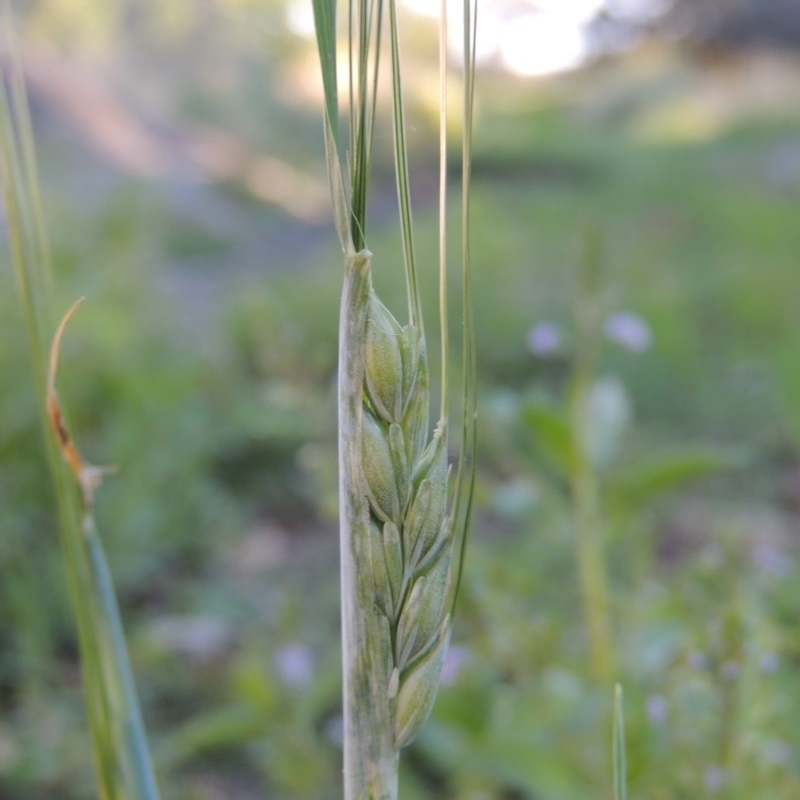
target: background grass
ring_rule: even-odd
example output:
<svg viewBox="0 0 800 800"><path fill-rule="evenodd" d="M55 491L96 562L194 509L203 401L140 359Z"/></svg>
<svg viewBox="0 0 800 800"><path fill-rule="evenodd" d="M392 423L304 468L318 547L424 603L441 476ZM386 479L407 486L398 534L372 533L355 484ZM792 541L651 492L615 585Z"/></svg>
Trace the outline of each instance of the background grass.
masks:
<svg viewBox="0 0 800 800"><path fill-rule="evenodd" d="M795 798L800 790L797 670L798 419L800 128L797 61L763 53L702 65L681 53L650 47L563 78L532 83L485 71L478 84L473 230L482 415L477 517L449 669L430 725L408 753L400 786L406 797L578 798L610 794L612 688L591 683L562 480L525 425L526 404L543 396L558 411L571 365L569 349L553 360L538 359L526 348L526 331L545 318L571 332L572 274L587 221L601 230L606 308L634 310L650 324L654 344L640 356L604 343L598 370L621 380L634 412L604 479L619 677L624 687L632 797ZM215 6L202 14L188 4L146 4L125 29L122 7L57 24L50 4L32 5L25 31L46 212L55 252L59 308L84 293L89 299L64 345L61 386L88 459L122 466L99 495L97 516L106 538L165 797L182 798L326 798L340 795L338 608L336 581L334 387L340 258L326 215L319 102L307 88L316 74L313 44L284 32L282 4ZM92 794L73 632L68 611L11 272L3 252L0 293L0 796L12 798L84 798ZM47 61L100 78L154 144L173 156L149 172L113 155L47 88ZM272 156L323 186L321 211L302 215L253 195L253 163L225 176L183 159L202 125L235 138L252 157ZM613 514L614 482L649 459L699 445L736 451L739 466ZM427 99L422 92L411 101L413 189L424 280L435 282L435 200L428 174L436 156ZM401 258L388 165L377 170L371 219L376 278L383 298L400 297ZM781 88L772 104L751 87L766 69ZM97 102L80 81L74 84L87 108ZM390 140L378 137L378 156L389 156ZM423 77L429 67L421 56L410 68Z"/></svg>

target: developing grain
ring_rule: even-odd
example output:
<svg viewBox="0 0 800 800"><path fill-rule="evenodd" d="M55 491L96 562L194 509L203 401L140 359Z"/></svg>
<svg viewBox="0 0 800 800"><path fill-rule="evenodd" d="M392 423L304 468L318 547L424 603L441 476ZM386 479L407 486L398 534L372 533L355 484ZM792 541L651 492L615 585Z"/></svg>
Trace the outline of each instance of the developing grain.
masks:
<svg viewBox="0 0 800 800"><path fill-rule="evenodd" d="M413 325L401 326L370 288L365 323L363 357L363 392L360 433L362 492L367 501L370 562L374 587L374 605L388 625L390 645L387 702L392 704L396 747L407 745L421 728L432 706L449 635L449 618L446 607L450 576L451 548L450 525L446 514L448 477L446 428L441 422L429 440L428 427L429 394L424 344Z"/></svg>

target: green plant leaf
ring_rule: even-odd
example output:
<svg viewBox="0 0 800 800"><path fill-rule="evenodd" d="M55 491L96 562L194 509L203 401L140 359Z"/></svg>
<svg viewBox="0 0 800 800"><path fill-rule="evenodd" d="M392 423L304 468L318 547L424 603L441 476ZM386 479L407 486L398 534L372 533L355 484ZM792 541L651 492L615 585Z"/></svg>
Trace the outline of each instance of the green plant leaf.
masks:
<svg viewBox="0 0 800 800"><path fill-rule="evenodd" d="M477 395L477 357L473 307L470 239L472 151L472 134L474 111L475 67L475 47L477 32L477 0L464 0L462 9L464 68L462 135L461 150L461 269L462 303L461 308L463 337L462 341L461 432L460 451L456 475L452 518L456 544L455 573L450 611L452 617L458 598L471 523L476 476L477 426L478 418Z"/></svg>
<svg viewBox="0 0 800 800"><path fill-rule="evenodd" d="M47 383L46 406L52 433L79 489L81 500L80 510L75 510L71 535L78 537L74 545L80 560L80 612L86 616L81 621L85 639L82 643L82 664L86 673L85 690L89 709L98 770L106 797L127 800L158 800L158 792L147 739L129 659L111 573L93 515L94 495L104 475L113 472L113 468L94 466L86 462L68 432L55 386L60 344L67 323L83 300L78 300L67 313L56 331L50 353Z"/></svg>
<svg viewBox="0 0 800 800"><path fill-rule="evenodd" d="M47 370L45 347L52 330L49 245L41 211L33 137L20 60L14 44L10 8L5 2L0 8L0 104L0 172L13 262L16 270L20 298L26 316L32 366L37 389L39 413L58 511L62 551L78 635L87 711L92 738L98 789L103 800L157 800L158 794L125 646L111 576L91 513L91 498L103 471L85 464L69 435L54 386L59 340L68 316L56 333ZM74 479L79 485L82 503L75 490Z"/></svg>
<svg viewBox="0 0 800 800"><path fill-rule="evenodd" d="M336 0L313 0L313 7L324 92L324 131L325 149L335 226L344 252L349 256L355 252L350 229L351 210L343 177L344 173L338 119L339 111L337 79L336 36Z"/></svg>
<svg viewBox="0 0 800 800"><path fill-rule="evenodd" d="M422 337L424 338L415 256L407 155L407 148L405 136L405 119L401 73L396 5L395 0L390 0L389 9L392 70L392 101L395 169L403 246L403 250L410 321L413 326L418 328Z"/></svg>
<svg viewBox="0 0 800 800"><path fill-rule="evenodd" d="M338 152L340 143L339 139L336 40L336 0L313 0L313 8L317 41L323 82L325 110L325 114Z"/></svg>
<svg viewBox="0 0 800 800"><path fill-rule="evenodd" d="M573 457L573 439L568 419L561 409L545 398L539 397L531 397L526 400L521 411L521 419L532 436L535 448L559 473L561 477L569 476Z"/></svg>
<svg viewBox="0 0 800 800"><path fill-rule="evenodd" d="M608 487L610 505L621 513L632 511L668 492L697 481L728 471L742 467L746 461L741 452L709 447L696 447L683 449L664 454L660 454L647 461L635 463L610 479Z"/></svg>
<svg viewBox="0 0 800 800"><path fill-rule="evenodd" d="M627 762L624 723L623 692L621 687L618 683L615 687L614 698L613 733L613 766L614 800L627 800Z"/></svg>

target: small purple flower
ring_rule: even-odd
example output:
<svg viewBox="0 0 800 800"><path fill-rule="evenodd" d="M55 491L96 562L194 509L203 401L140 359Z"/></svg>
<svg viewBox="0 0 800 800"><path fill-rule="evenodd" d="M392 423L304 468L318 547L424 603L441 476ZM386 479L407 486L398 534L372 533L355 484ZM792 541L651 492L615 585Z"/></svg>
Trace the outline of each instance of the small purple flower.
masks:
<svg viewBox="0 0 800 800"><path fill-rule="evenodd" d="M782 549L774 544L766 542L756 546L753 551L753 561L757 567L767 573L781 578L791 572L792 566L792 560L784 553Z"/></svg>
<svg viewBox="0 0 800 800"><path fill-rule="evenodd" d="M309 685L313 679L313 658L308 648L300 643L293 643L285 646L276 651L273 660L275 670L282 682L286 685L293 688L303 688Z"/></svg>
<svg viewBox="0 0 800 800"><path fill-rule="evenodd" d="M738 679L741 672L741 664L735 660L727 660L722 666L721 673L724 680L731 681Z"/></svg>
<svg viewBox="0 0 800 800"><path fill-rule="evenodd" d="M686 659L688 666L692 669L700 671L705 669L708 664L708 660L705 654L697 650L693 650L688 653Z"/></svg>
<svg viewBox="0 0 800 800"><path fill-rule="evenodd" d="M646 707L648 719L654 726L659 727L666 722L668 708L666 700L663 695L655 694L648 697L646 701Z"/></svg>
<svg viewBox="0 0 800 800"><path fill-rule="evenodd" d="M472 661L472 653L468 648L461 646L454 646L449 648L445 658L440 679L441 686L448 686L455 683L463 669Z"/></svg>
<svg viewBox="0 0 800 800"><path fill-rule="evenodd" d="M541 357L549 357L557 353L560 349L563 343L563 333L561 329L557 324L550 321L542 321L531 328L527 334L526 339L529 350L535 355Z"/></svg>
<svg viewBox="0 0 800 800"><path fill-rule="evenodd" d="M773 652L768 652L763 654L759 662L759 670L764 674L774 674L778 669L780 665L780 660L777 654Z"/></svg>
<svg viewBox="0 0 800 800"><path fill-rule="evenodd" d="M704 775L704 782L707 790L712 793L717 793L722 790L727 782L727 777L724 769L719 766L713 765L706 768Z"/></svg>
<svg viewBox="0 0 800 800"><path fill-rule="evenodd" d="M641 353L650 348L652 341L652 332L646 321L634 312L620 311L611 315L605 320L604 333L609 340L634 353Z"/></svg>

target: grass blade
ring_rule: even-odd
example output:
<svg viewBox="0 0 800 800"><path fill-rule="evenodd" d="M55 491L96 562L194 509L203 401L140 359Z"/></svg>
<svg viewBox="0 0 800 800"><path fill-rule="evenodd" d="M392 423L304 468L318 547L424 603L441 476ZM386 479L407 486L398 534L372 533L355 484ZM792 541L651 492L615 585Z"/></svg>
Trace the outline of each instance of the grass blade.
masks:
<svg viewBox="0 0 800 800"><path fill-rule="evenodd" d="M398 201L400 216L407 293L409 306L409 319L412 325L419 328L422 337L423 325L415 258L406 139L405 134L406 129L401 72L396 4L396 0L390 0L390 24L393 128L395 168Z"/></svg>
<svg viewBox="0 0 800 800"><path fill-rule="evenodd" d="M461 200L462 324L463 331L462 346L461 438L454 490L453 529L456 536L455 569L451 602L451 616L455 608L461 584L468 537L471 524L476 473L477 425L477 363L473 308L470 241L470 216L472 141L475 85L475 47L477 31L477 0L463 0L463 57L464 61L462 137L461 150L462 161L461 170L462 191Z"/></svg>
<svg viewBox="0 0 800 800"><path fill-rule="evenodd" d="M102 800L157 800L158 796L122 634L110 574L87 502L102 472L86 465L72 444L54 387L58 345L63 326L56 334L48 371L45 349L52 327L49 247L39 201L37 172L30 118L19 59L14 46L10 6L5 2L0 10L0 171L13 261L27 328L42 430L57 503L60 536L70 596L77 624L87 711L92 737L98 791ZM81 470L83 495L80 499L64 462ZM51 423L55 436L48 435Z"/></svg>
<svg viewBox="0 0 800 800"><path fill-rule="evenodd" d="M350 127L352 228L352 237L356 252L366 248L366 223L370 168L380 57L380 44L383 14L383 0L350 0ZM358 46L354 51L356 41Z"/></svg>
<svg viewBox="0 0 800 800"><path fill-rule="evenodd" d="M448 270L447 255L447 205L448 201L447 182L447 136L448 102L447 85L449 61L448 56L448 31L447 0L441 0L440 9L439 42L439 311L441 354L441 404L440 419L446 419L449 411L449 331L447 277Z"/></svg>
<svg viewBox="0 0 800 800"><path fill-rule="evenodd" d="M338 119L337 56L336 58L336 0L313 0L313 9L316 33L323 83L325 110L325 116L330 127L332 138L336 145L337 154L340 146Z"/></svg>
<svg viewBox="0 0 800 800"><path fill-rule="evenodd" d="M313 0L314 17L323 83L324 99L324 132L326 159L335 225L343 251L347 254L355 253L350 227L351 213L343 178L341 147L339 128L337 53L336 48L336 0Z"/></svg>
<svg viewBox="0 0 800 800"><path fill-rule="evenodd" d="M627 800L627 768L624 724L623 693L621 686L617 683L614 694L613 747L613 766L614 800Z"/></svg>
<svg viewBox="0 0 800 800"><path fill-rule="evenodd" d="M107 467L95 467L84 460L67 430L55 386L61 340L67 324L83 300L79 300L68 311L56 331L50 353L47 386L47 406L50 423L64 460L68 464L80 491L81 503L81 531L87 554L89 585L84 587L88 597L87 604L93 641L91 651L98 661L91 668L96 678L85 687L90 703L98 712L98 727L93 732L97 750L102 752L101 767L103 774L116 785L121 782L123 790L121 797L137 800L157 800L158 795L143 722L129 661L111 574L93 514L94 496L104 475L114 470Z"/></svg>

